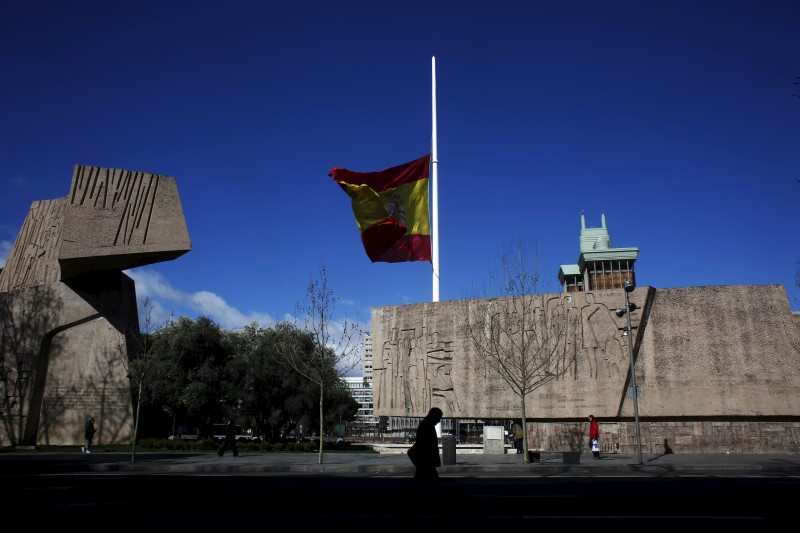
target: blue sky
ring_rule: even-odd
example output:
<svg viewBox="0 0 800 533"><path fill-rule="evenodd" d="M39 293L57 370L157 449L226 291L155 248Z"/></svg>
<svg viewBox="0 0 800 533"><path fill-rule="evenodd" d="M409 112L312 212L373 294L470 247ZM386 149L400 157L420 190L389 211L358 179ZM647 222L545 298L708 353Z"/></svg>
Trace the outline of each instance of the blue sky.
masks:
<svg viewBox="0 0 800 533"><path fill-rule="evenodd" d="M417 159L431 150L431 56L436 56L441 301L473 295L506 245L519 237L537 244L544 280L556 291L558 268L579 258L580 213L596 228L605 212L613 247L640 247L636 281L659 288L739 284L784 284L796 303L795 274L800 253L797 227L800 195L800 55L800 4L796 1L378 1L3 1L0 34L0 262L4 262L32 201L67 196L74 164L152 172L176 177L193 249L178 259L131 270L140 297L151 296L160 314L205 315L231 330L256 320L263 325L292 317L310 279L325 265L338 302L335 315L369 325L371 307L431 301L431 263L370 263L363 249L348 198L327 174L333 166L372 172Z"/></svg>

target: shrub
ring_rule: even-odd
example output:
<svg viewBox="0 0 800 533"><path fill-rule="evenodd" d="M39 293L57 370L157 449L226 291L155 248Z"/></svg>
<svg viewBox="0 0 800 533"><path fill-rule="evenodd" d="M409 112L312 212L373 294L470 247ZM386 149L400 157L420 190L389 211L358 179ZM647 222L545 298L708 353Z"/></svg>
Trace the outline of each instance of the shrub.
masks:
<svg viewBox="0 0 800 533"><path fill-rule="evenodd" d="M160 439L152 438L146 438L138 441L137 447L144 449L156 449L160 448Z"/></svg>

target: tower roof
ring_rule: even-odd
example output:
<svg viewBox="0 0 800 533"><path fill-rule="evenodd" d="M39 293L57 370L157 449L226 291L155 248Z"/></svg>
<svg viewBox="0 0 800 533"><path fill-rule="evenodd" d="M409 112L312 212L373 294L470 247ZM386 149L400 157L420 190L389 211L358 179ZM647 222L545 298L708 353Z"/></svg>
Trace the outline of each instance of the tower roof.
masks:
<svg viewBox="0 0 800 533"><path fill-rule="evenodd" d="M606 225L605 214L601 214L601 228L587 228L585 214L581 213L580 253L578 264L572 265L561 265L559 271L559 279L562 284L566 276L580 275L585 270L587 263L602 261L621 260L635 261L638 257L639 249L635 247L621 248L612 248L610 235Z"/></svg>

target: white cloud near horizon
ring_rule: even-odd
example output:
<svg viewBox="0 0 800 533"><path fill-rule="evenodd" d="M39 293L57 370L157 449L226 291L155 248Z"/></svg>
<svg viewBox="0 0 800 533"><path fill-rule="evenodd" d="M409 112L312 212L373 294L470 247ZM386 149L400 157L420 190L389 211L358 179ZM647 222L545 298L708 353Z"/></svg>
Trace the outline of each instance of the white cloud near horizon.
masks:
<svg viewBox="0 0 800 533"><path fill-rule="evenodd" d="M171 317L188 316L193 319L201 315L206 316L225 329L237 330L256 321L260 327L273 327L277 321L268 314L255 312L243 313L226 302L224 298L212 292L204 290L186 293L174 288L161 274L149 269L141 268L124 272L135 281L140 323L140 327L146 328L142 301L149 299L151 316L149 326L156 328L165 323ZM349 368L355 358L360 364L363 348L361 344L363 333L370 330L369 324L344 318L332 318L328 326L331 335L329 346L337 352L356 346L352 357L342 361L342 367ZM342 341L346 323L348 328L356 327L361 333L361 337L352 339L346 347ZM303 326L304 319L286 313L281 320ZM346 374L350 376L362 375L363 368L357 363L356 366Z"/></svg>
<svg viewBox="0 0 800 533"><path fill-rule="evenodd" d="M263 327L268 327L274 324L275 320L268 314L255 312L243 313L229 304L220 296L212 292L204 290L191 293L185 293L174 288L157 272L147 269L137 269L124 272L135 281L137 298L140 302L148 298L151 304L151 325L163 324L171 315L178 316L186 315L195 318L202 315L211 319L225 329L236 330L254 322ZM140 316L141 324L144 328L144 317ZM139 305L140 315L144 311Z"/></svg>
<svg viewBox="0 0 800 533"><path fill-rule="evenodd" d="M0 240L0 269L4 266L7 260L14 242L4 240Z"/></svg>

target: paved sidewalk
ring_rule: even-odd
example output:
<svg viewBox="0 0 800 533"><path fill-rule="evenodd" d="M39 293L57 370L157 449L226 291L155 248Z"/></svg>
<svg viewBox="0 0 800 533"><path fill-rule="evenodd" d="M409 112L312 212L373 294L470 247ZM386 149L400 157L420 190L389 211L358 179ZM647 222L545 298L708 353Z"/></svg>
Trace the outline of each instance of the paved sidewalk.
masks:
<svg viewBox="0 0 800 533"><path fill-rule="evenodd" d="M221 458L214 453L183 453L137 452L134 462L126 453L40 453L16 451L0 453L0 475L95 472L102 473L246 474L259 475L396 475L411 476L415 470L405 454L349 453L325 453L321 465L317 453L242 453L237 457L227 454ZM445 464L438 469L442 476L577 476L581 477L630 476L800 476L800 454L695 454L643 455L641 465L635 455L609 454L595 460L590 453L582 454L578 464L565 464L561 453L542 453L540 462L524 464L522 455L512 454L494 455L474 453L456 455L455 464Z"/></svg>
<svg viewBox="0 0 800 533"><path fill-rule="evenodd" d="M561 453L543 453L539 462L524 464L522 455L465 454L456 457L455 464L445 464L439 469L441 476L458 475L540 476L561 475L565 476L674 475L724 476L731 475L800 476L800 455L770 454L691 454L643 455L640 465L637 456L610 454L595 460L590 453L582 454L578 464L565 464ZM141 455L132 464L129 457L123 461L93 463L92 471L135 472L291 474L355 474L378 475L413 475L414 469L405 454L325 453L321 465L317 453L267 453L263 454L242 454L238 457L210 455L152 457L147 454Z"/></svg>

